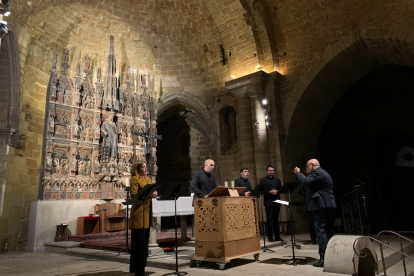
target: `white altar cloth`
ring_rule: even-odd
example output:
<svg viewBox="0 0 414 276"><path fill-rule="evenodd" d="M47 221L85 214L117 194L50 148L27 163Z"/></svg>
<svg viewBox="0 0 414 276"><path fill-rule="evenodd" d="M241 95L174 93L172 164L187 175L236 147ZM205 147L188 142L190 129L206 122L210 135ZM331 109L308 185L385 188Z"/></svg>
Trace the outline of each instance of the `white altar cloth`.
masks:
<svg viewBox="0 0 414 276"><path fill-rule="evenodd" d="M175 214L174 200L169 200L161 201L154 198L152 199L153 209L153 216L156 217L163 217L174 216ZM186 215L190 215L194 214L194 207L192 206L193 198L194 197L181 197L177 199L177 215L180 216Z"/></svg>

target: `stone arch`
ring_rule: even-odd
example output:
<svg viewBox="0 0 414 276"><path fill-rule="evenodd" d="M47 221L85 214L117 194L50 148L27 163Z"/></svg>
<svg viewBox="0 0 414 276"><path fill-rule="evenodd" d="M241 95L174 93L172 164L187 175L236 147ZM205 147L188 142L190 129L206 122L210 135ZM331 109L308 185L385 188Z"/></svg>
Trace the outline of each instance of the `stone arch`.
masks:
<svg viewBox="0 0 414 276"><path fill-rule="evenodd" d="M181 92L171 92L163 95L160 99L157 107L158 117L159 117L168 109L176 105L182 105L192 110L195 114L200 115L202 120L197 120L196 128L205 136L206 141L210 141L211 139L215 139L216 135L216 129L215 122L214 118L212 114L208 109L208 108L201 100L189 93Z"/></svg>
<svg viewBox="0 0 414 276"><path fill-rule="evenodd" d="M0 122L0 128L17 129L18 127L19 116L20 82L19 59L17 41L14 28L11 24L8 25L9 33L1 41L1 55L3 68L0 70L1 85L0 89L2 109L6 114L1 115L2 122Z"/></svg>
<svg viewBox="0 0 414 276"><path fill-rule="evenodd" d="M0 189L0 216L2 215L3 207L3 201L5 189L5 178L6 158L9 146L19 146L19 134L18 130L19 116L20 94L19 58L18 52L17 41L15 34L15 30L13 26L9 24L8 27L10 33L1 39L0 58L0 108L1 112L0 121Z"/></svg>
<svg viewBox="0 0 414 276"><path fill-rule="evenodd" d="M215 140L219 139L217 133L217 124L212 114L206 104L203 103L200 99L188 92L172 92L163 95L159 100L158 107L157 105L158 118L162 117L164 112L176 106L183 105L186 109L182 116L184 116L188 124L193 128L200 132L209 145L210 154L212 159L216 160L216 167L217 171L220 171L220 165L217 161L219 160L219 152L217 146L219 143ZM216 177L216 183L220 181L218 173Z"/></svg>
<svg viewBox="0 0 414 276"><path fill-rule="evenodd" d="M316 153L316 145L323 125L332 108L342 95L360 78L379 66L389 64L414 66L414 53L412 49L414 45L414 35L407 30L401 29L397 31L393 29L364 29L346 36L323 54L308 71L296 86L286 105L284 113L284 125L286 130L287 140L286 146L287 150L294 147L306 156L290 156L287 165L292 165L290 161L298 162L300 158L309 157ZM303 122L306 117L306 123Z"/></svg>

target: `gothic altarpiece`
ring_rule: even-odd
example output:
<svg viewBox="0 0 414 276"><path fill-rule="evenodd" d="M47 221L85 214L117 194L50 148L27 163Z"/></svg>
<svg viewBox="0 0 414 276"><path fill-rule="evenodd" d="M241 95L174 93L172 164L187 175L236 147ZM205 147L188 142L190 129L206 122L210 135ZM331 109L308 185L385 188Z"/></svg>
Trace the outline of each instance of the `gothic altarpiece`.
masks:
<svg viewBox="0 0 414 276"><path fill-rule="evenodd" d="M125 197L125 192L126 179L131 177L130 173L134 162L146 162L146 138L132 135L131 131L145 133L156 134L156 99L154 93L154 78L152 88L152 98L148 94L149 76L137 74L137 86L141 87L142 93L131 91L131 84L129 73L125 72L125 88L121 88L120 77L116 77L116 62L114 52L114 37L110 36L110 51L107 59L106 76L101 84L101 69L100 62L97 74L97 81L94 85L91 80L90 57L85 57L83 73L83 79L81 75L81 53L77 65L76 76L72 79L69 73L69 51L65 48L62 69L59 77L56 69L57 59L57 53L55 49L48 90L48 97L47 116L45 120L46 133L45 146L45 152L42 181L43 195L43 200L59 200L116 199ZM157 172L156 159L157 139L150 139L150 144L147 148L150 152L149 169L154 184ZM150 121L146 130L145 118Z"/></svg>

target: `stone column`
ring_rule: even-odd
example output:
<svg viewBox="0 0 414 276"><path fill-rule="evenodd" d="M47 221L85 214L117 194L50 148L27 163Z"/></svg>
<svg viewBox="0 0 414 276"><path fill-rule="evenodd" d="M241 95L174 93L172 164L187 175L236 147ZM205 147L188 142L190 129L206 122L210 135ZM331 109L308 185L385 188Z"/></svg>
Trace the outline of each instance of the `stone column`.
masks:
<svg viewBox="0 0 414 276"><path fill-rule="evenodd" d="M265 95L265 91L267 76L265 72L260 71L226 83L226 88L230 90L237 98L237 112L238 138L240 141L243 165L249 168L250 175L249 179L253 188L258 184L260 178L266 175L265 169L269 165L270 161L269 149L267 137L267 132L263 110L261 102Z"/></svg>
<svg viewBox="0 0 414 276"><path fill-rule="evenodd" d="M251 101L247 95L247 91L246 87L242 87L231 92L236 96L237 100L237 122L238 130L237 128L238 138L240 142L242 159L242 167L248 167L250 174L249 179L251 182L253 189L257 183L255 159L253 137L252 121L251 106Z"/></svg>
<svg viewBox="0 0 414 276"><path fill-rule="evenodd" d="M270 152L273 150L269 148L267 133L270 129L266 127L265 120L265 114L263 111L269 107L262 105L262 100L265 99L265 86L264 79L258 79L248 86L248 94L250 98L251 104L251 111L253 132L254 152L256 174L258 178L257 180L259 183L259 179L266 176L266 169L269 164L275 166L275 164L270 164ZM269 102L269 98L265 100Z"/></svg>

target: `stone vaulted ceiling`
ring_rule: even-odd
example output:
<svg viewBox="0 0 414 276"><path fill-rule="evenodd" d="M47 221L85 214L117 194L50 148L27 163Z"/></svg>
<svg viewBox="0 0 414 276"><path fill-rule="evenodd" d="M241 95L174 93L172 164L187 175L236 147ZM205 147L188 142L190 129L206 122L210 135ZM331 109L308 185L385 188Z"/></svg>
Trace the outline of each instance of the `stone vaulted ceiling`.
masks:
<svg viewBox="0 0 414 276"><path fill-rule="evenodd" d="M163 92L178 91L190 91L202 98L205 92L221 90L225 81L260 70L271 72L278 68L272 54L275 50L270 47L276 43L270 43L274 38L271 28L264 27L271 25L266 10L265 1L235 0L152 0L146 1L124 0L87 0L83 1L65 0L14 0L11 22L16 25L20 40L23 61L28 66L46 73L50 70L54 44L57 43L60 56L64 48L71 50L71 63L74 70L80 49L83 56L90 55L95 69L99 59L104 63L108 52L109 36L114 34L118 71L130 66L154 70L155 74L163 77ZM222 43L227 64L223 65Z"/></svg>

